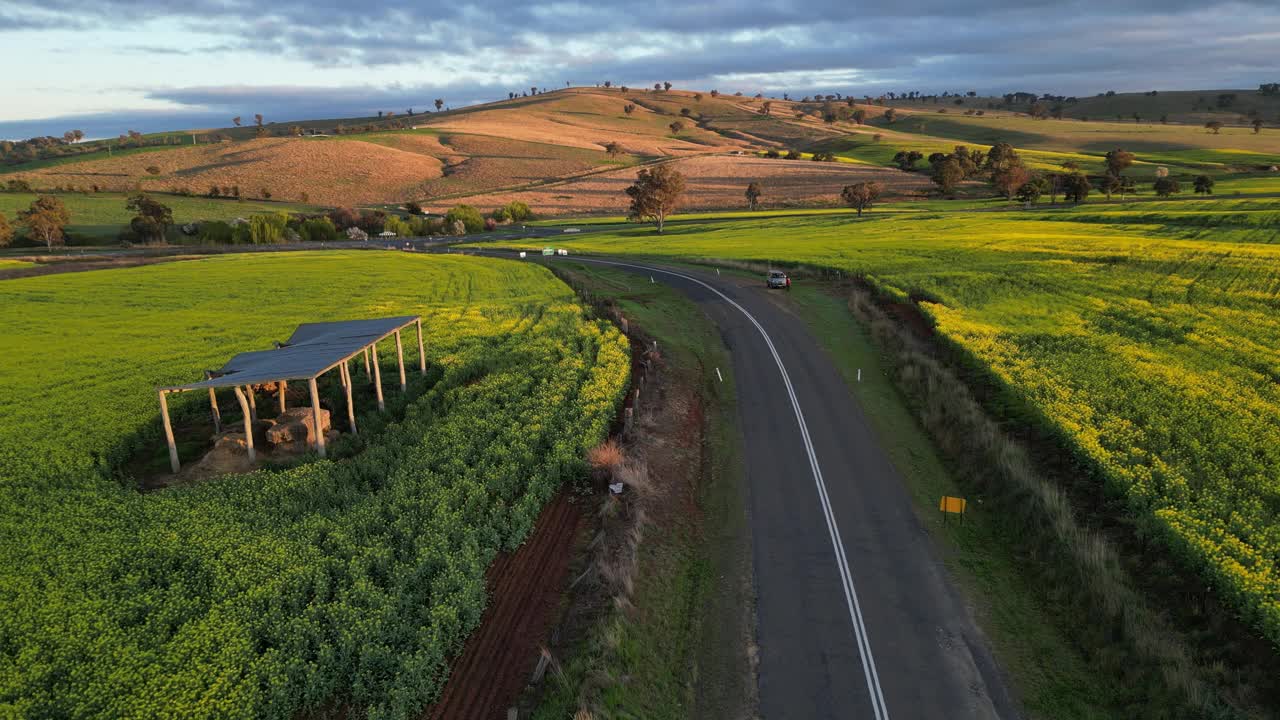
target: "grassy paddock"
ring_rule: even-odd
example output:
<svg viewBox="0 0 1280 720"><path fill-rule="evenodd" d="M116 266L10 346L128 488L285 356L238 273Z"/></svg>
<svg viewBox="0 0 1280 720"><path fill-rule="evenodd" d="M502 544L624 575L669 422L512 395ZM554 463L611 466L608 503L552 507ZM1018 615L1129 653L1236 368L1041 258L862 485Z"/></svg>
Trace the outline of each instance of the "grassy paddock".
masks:
<svg viewBox="0 0 1280 720"><path fill-rule="evenodd" d="M135 213L126 209L127 193L55 193L68 209L71 219L68 229L74 243L79 237L98 241L113 238L122 229L127 227ZM152 196L172 209L175 223L179 225L200 220L220 220L227 221L260 213L285 212L319 212L325 209L319 206L291 203L181 196L151 193ZM14 222L18 211L27 209L38 195L27 193L0 193L0 212Z"/></svg>

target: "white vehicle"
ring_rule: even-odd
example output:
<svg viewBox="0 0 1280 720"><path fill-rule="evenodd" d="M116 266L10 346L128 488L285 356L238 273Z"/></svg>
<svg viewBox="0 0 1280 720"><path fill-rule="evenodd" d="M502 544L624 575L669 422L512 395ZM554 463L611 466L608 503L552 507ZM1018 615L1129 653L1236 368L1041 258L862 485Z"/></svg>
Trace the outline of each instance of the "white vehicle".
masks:
<svg viewBox="0 0 1280 720"><path fill-rule="evenodd" d="M527 257L527 252L523 251L519 252L519 257L523 259Z"/></svg>
<svg viewBox="0 0 1280 720"><path fill-rule="evenodd" d="M567 256L569 253L567 249L561 248L557 250L557 254L561 256Z"/></svg>
<svg viewBox="0 0 1280 720"><path fill-rule="evenodd" d="M580 232L580 229L576 228L566 228L561 232L566 233L576 233Z"/></svg>

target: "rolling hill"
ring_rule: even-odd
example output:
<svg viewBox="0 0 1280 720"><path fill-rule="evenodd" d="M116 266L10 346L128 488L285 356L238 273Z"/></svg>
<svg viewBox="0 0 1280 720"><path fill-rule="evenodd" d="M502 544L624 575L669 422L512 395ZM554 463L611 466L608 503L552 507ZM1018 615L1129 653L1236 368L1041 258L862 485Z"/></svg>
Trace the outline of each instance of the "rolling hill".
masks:
<svg viewBox="0 0 1280 720"><path fill-rule="evenodd" d="M1193 113L1190 105L1217 104L1218 91L1100 96L1066 104L1062 119L1035 119L998 99L963 98L960 105L914 101L860 102L850 108L843 97L830 106L847 114L857 107L866 112L865 124L824 117L824 103L703 92L580 87L441 112L348 121L333 120L169 133L145 141L170 143L105 152L109 143L99 142L79 156L48 159L0 169L0 179L24 181L35 188L95 192L147 191L202 195L235 187L243 197L336 206L396 205L413 200L437 210L464 201L486 209L516 197L549 214L616 212L626 206L622 192L641 164L672 162L688 177L687 210L741 207L743 188L752 180L763 183L771 207L801 207L836 203L842 186L871 177L885 185L889 199L920 197L932 189L924 173L903 173L892 166L897 150L946 153L959 144L1013 143L1033 169L1054 171L1070 160L1088 172L1101 173L1103 153L1120 146L1140 155L1131 173L1145 179L1163 166L1176 175L1213 174L1256 192L1280 192L1280 177L1266 171L1280 160L1280 131L1229 125L1252 109L1264 117L1280 99L1237 91L1229 114L1216 107ZM822 164L761 160L758 155L767 149L825 150L843 162ZM1203 128L1201 118L1224 117L1228 125L1216 134ZM1163 110L1197 124L1151 122ZM1100 121L1095 118L1129 112L1147 120ZM1173 113L1179 102L1187 112Z"/></svg>

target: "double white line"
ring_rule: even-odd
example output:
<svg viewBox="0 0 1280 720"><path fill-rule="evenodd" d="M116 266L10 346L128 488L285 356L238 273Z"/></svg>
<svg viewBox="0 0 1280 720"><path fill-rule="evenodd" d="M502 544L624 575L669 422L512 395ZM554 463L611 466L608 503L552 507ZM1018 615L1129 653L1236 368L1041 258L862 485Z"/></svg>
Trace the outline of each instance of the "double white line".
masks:
<svg viewBox="0 0 1280 720"><path fill-rule="evenodd" d="M888 720L889 716L883 695L868 635L836 520L803 413L787 370L771 338L757 319L738 303L716 288L697 278L668 270L612 261L579 258L575 260L639 269L666 274L696 283L708 289L744 315L760 333L779 369L790 399L806 451L829 532L842 582L849 613L853 624L875 720Z"/></svg>

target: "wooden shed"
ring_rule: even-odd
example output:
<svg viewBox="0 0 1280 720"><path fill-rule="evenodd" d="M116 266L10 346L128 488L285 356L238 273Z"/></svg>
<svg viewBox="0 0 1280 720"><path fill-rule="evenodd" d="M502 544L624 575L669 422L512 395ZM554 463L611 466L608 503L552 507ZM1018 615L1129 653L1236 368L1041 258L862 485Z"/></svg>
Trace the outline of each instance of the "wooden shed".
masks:
<svg viewBox="0 0 1280 720"><path fill-rule="evenodd" d="M421 319L417 315L382 318L301 324L286 341L269 350L245 352L234 356L219 370L207 372L204 380L184 385L159 387L158 392L164 431L173 472L178 472L181 466L168 408L167 396L172 393L207 390L211 404L215 430L221 432L221 421L216 392L220 389L233 389L243 414L248 455L251 461L256 460L251 423L256 419L256 406L252 386L280 382L281 413L285 410L285 388L288 382L304 381L308 382L316 451L322 457L327 453L320 419L321 411L317 383L318 378L333 370L338 370L345 393L348 422L352 432L356 432L350 361L363 354L366 373L371 372L379 411L385 410L380 369L377 357L377 343L391 336L395 337L400 387L403 392L407 387L401 332L411 325L415 325L419 352L419 371L425 375L426 367Z"/></svg>

